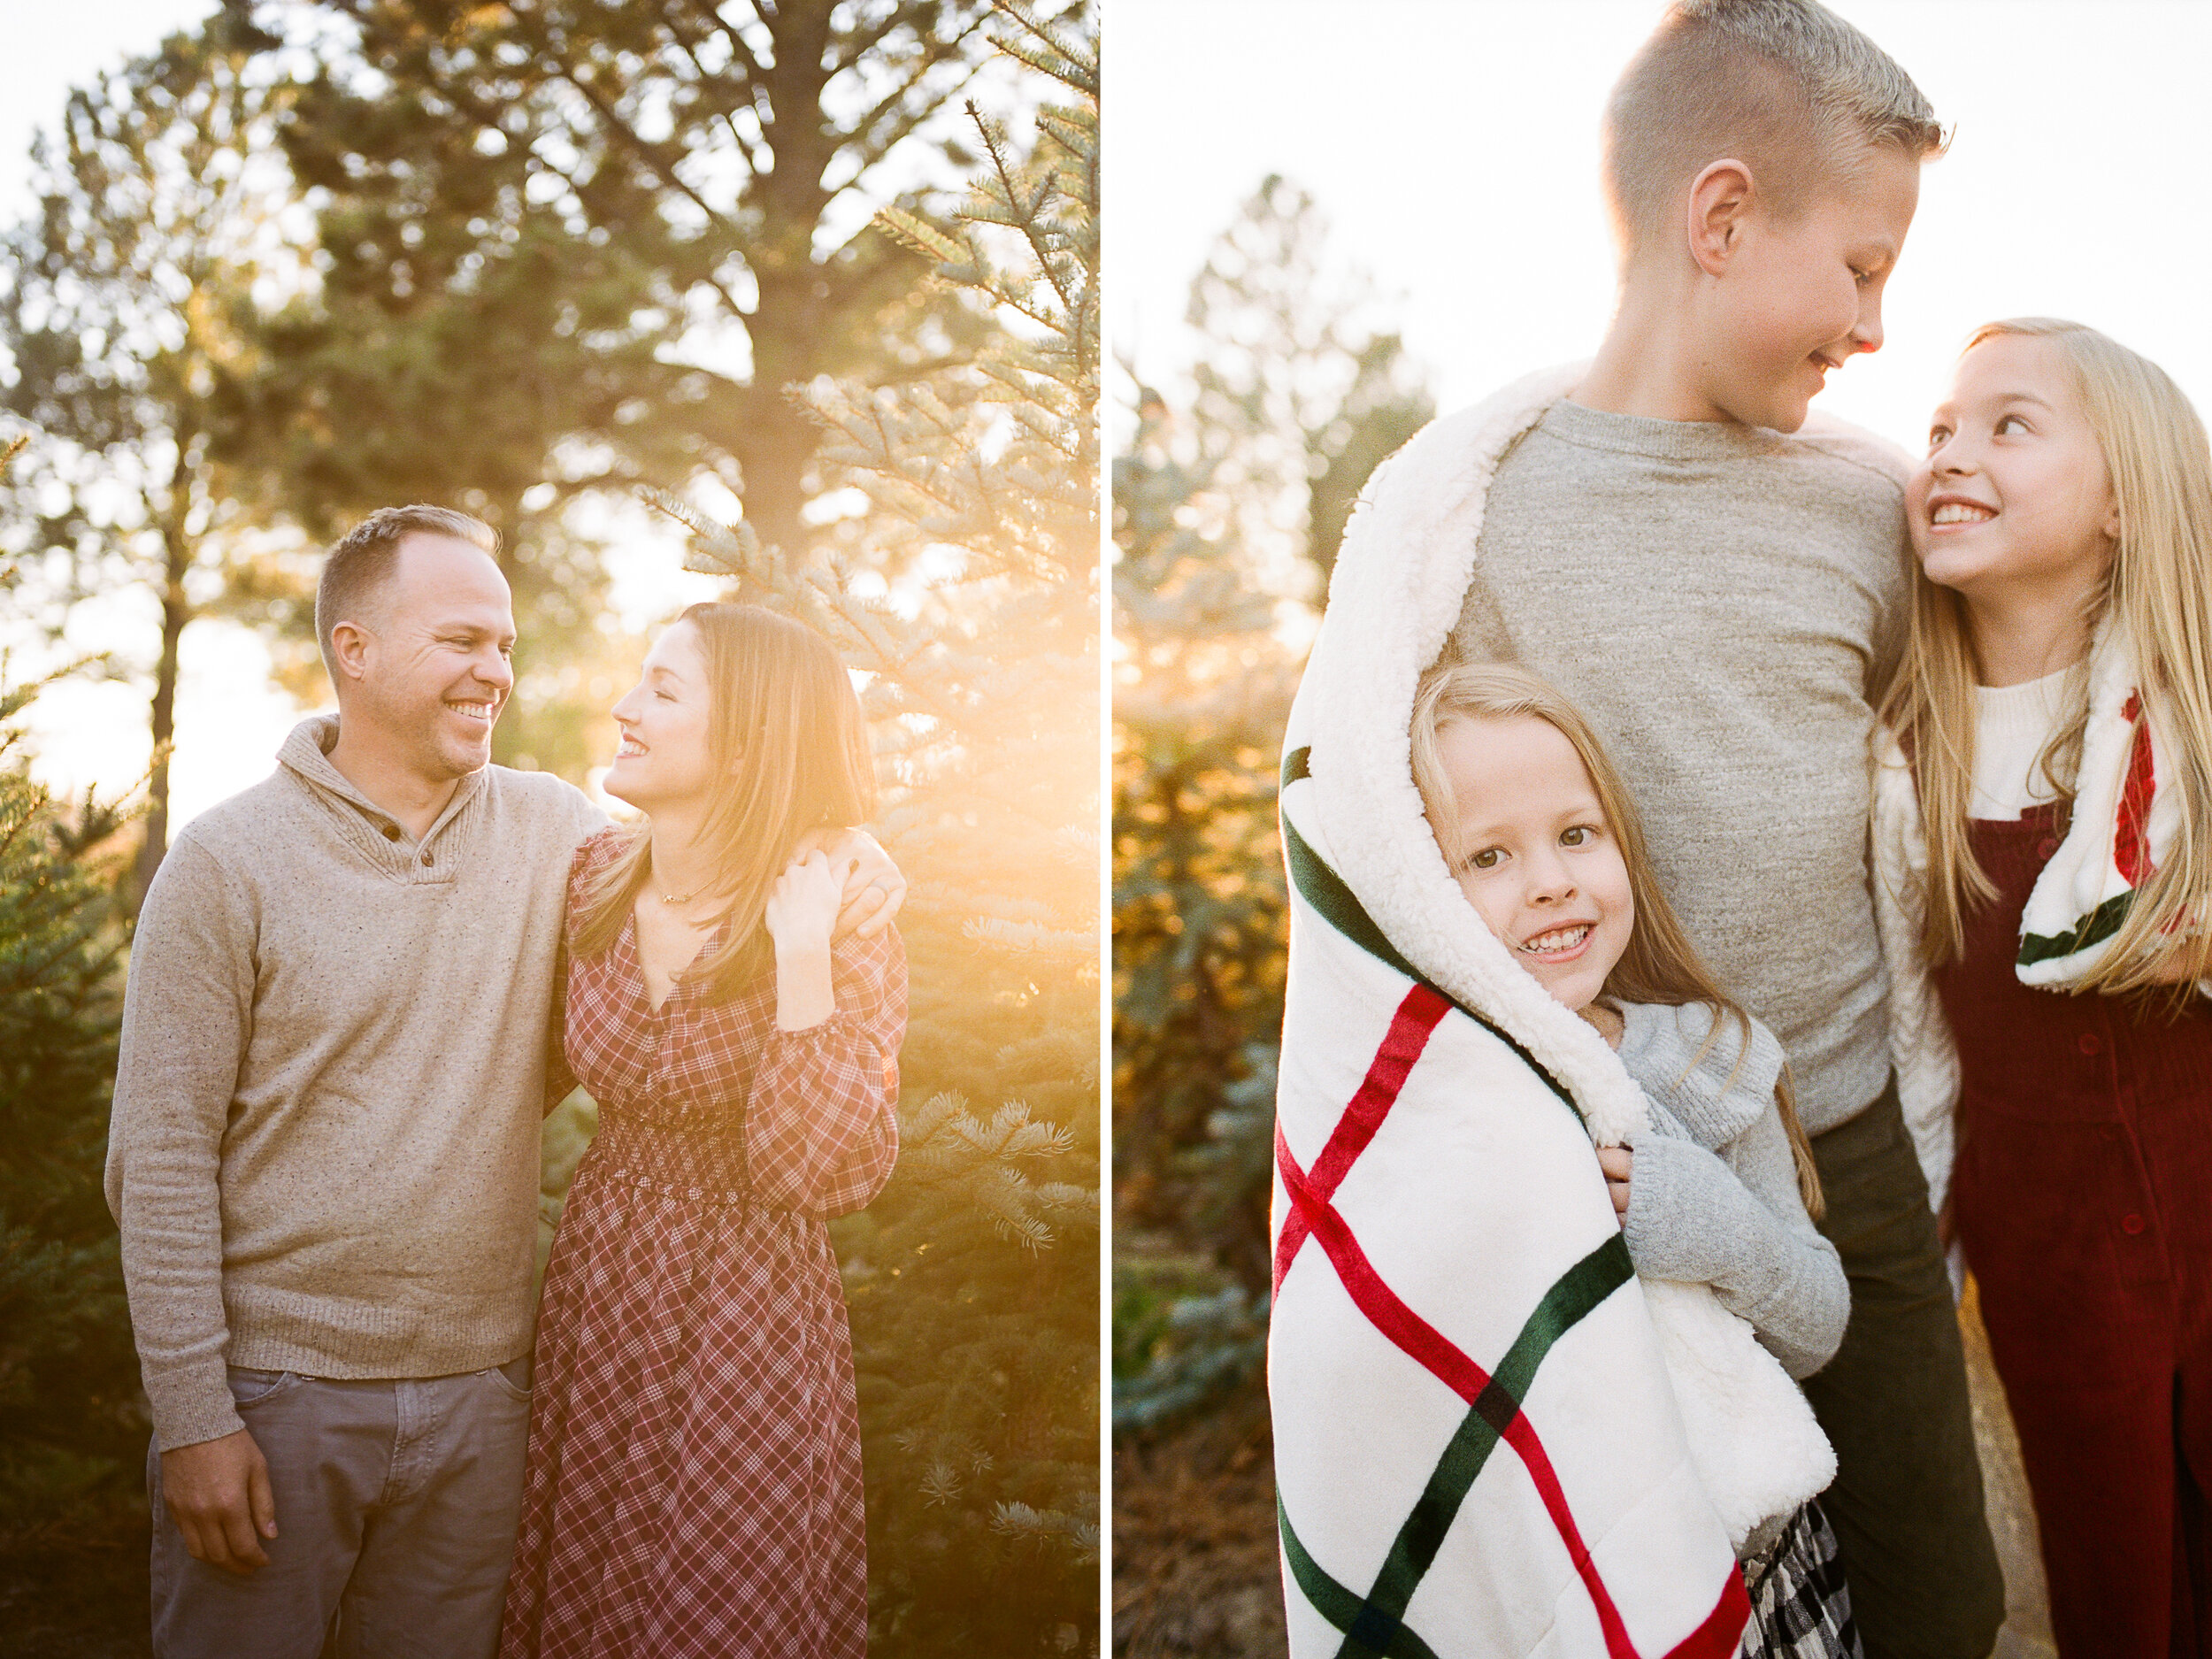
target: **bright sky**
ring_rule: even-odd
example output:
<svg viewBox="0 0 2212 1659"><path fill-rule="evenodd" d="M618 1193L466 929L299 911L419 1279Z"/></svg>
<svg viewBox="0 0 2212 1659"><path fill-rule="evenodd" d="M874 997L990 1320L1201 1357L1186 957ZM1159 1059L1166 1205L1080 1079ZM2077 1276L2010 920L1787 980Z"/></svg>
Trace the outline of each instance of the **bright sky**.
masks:
<svg viewBox="0 0 2212 1659"><path fill-rule="evenodd" d="M1440 409L1462 406L1528 369L1589 354L1612 311L1612 256L1598 196L1597 124L1606 92L1663 10L1663 0L1110 0L1106 35L1107 292L1113 353L1164 380L1194 349L1180 321L1187 288L1215 235L1267 173L1279 172L1306 188L1333 220L1336 245L1403 299L1402 328L1411 352L1431 367ZM1834 375L1818 406L1916 448L1952 358L1974 324L2014 314L2056 314L2097 326L2162 364L2205 409L2212 409L2212 221L2203 170L2212 153L2212 106L2203 73L2212 57L2212 4L2185 0L1830 0L1909 72L1956 136L1949 154L1925 169L1918 216L1884 309L1888 343Z"/></svg>

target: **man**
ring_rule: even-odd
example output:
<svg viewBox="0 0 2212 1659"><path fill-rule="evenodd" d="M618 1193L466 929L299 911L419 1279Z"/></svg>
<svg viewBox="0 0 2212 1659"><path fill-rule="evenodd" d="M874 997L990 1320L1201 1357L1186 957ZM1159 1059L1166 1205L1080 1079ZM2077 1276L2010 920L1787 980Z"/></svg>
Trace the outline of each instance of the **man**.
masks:
<svg viewBox="0 0 2212 1659"><path fill-rule="evenodd" d="M154 1635L162 1655L316 1655L334 1617L344 1653L490 1654L511 1552L526 1439L540 1124L570 854L606 819L559 779L489 765L491 732L513 686L514 620L489 526L458 512L417 505L373 513L332 550L318 588L317 626L340 712L296 727L271 778L187 825L147 895L131 961L107 1176L153 1423ZM844 919L880 927L903 893L898 873L864 836Z"/></svg>

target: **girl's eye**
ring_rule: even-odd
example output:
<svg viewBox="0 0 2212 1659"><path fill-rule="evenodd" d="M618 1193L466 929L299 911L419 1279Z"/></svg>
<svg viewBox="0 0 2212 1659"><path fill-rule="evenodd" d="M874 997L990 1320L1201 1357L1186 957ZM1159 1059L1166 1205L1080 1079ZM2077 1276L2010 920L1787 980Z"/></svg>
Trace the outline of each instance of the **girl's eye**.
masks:
<svg viewBox="0 0 2212 1659"><path fill-rule="evenodd" d="M1927 440L1927 446L1931 453L1940 447L1951 436L1948 429L1938 426L1931 428Z"/></svg>
<svg viewBox="0 0 2212 1659"><path fill-rule="evenodd" d="M1587 844L1594 839L1595 832L1591 826L1575 826L1563 830L1560 838L1561 845L1571 848L1578 848Z"/></svg>
<svg viewBox="0 0 2212 1659"><path fill-rule="evenodd" d="M1501 849L1491 848L1482 849L1470 856L1466 862L1469 867L1480 870L1488 870L1495 867L1503 856Z"/></svg>
<svg viewBox="0 0 2212 1659"><path fill-rule="evenodd" d="M672 695L663 690L656 689L654 695L660 700L672 702L675 700Z"/></svg>
<svg viewBox="0 0 2212 1659"><path fill-rule="evenodd" d="M2024 433L2028 430L2026 424L2020 417L2015 414L2008 414L1998 419L1993 431L1999 435L2004 435L2008 428L2014 428Z"/></svg>

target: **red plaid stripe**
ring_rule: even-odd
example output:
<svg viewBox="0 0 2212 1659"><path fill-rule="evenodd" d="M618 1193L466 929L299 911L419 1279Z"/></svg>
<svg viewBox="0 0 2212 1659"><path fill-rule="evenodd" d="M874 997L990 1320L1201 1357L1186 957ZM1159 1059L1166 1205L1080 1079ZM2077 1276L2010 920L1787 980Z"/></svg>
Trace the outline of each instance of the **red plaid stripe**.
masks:
<svg viewBox="0 0 2212 1659"><path fill-rule="evenodd" d="M858 1430L845 1308L823 1217L860 1208L882 1187L895 1155L895 1054L904 1025L905 965L895 933L840 943L833 959L838 1013L806 1033L776 1032L772 974L718 1006L681 987L657 1014L649 1007L631 928L605 954L570 964L565 1051L601 1108L601 1133L580 1166L550 1259L541 1310L524 1513L501 1640L502 1657L632 1655L862 1659L866 1632L864 1530ZM611 849L604 836L580 849L571 890Z"/></svg>

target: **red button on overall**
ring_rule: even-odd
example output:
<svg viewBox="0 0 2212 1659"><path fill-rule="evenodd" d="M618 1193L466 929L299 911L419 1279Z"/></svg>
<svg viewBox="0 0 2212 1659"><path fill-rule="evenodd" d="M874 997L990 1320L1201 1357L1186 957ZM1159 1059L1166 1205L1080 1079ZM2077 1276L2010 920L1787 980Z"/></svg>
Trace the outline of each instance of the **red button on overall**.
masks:
<svg viewBox="0 0 2212 1659"><path fill-rule="evenodd" d="M2083 1033L2078 1040L2078 1045L2081 1052L2086 1056L2093 1056L2098 1053L2101 1046L2099 1039L2094 1033Z"/></svg>
<svg viewBox="0 0 2212 1659"><path fill-rule="evenodd" d="M2039 857L2047 859L2056 851L2058 844L2055 839L2046 837L2038 843L2037 851Z"/></svg>
<svg viewBox="0 0 2212 1659"><path fill-rule="evenodd" d="M2123 1217L2121 1223L2122 1231L2130 1235L2138 1235L2144 1232L2147 1224L2139 1214L2130 1213Z"/></svg>

